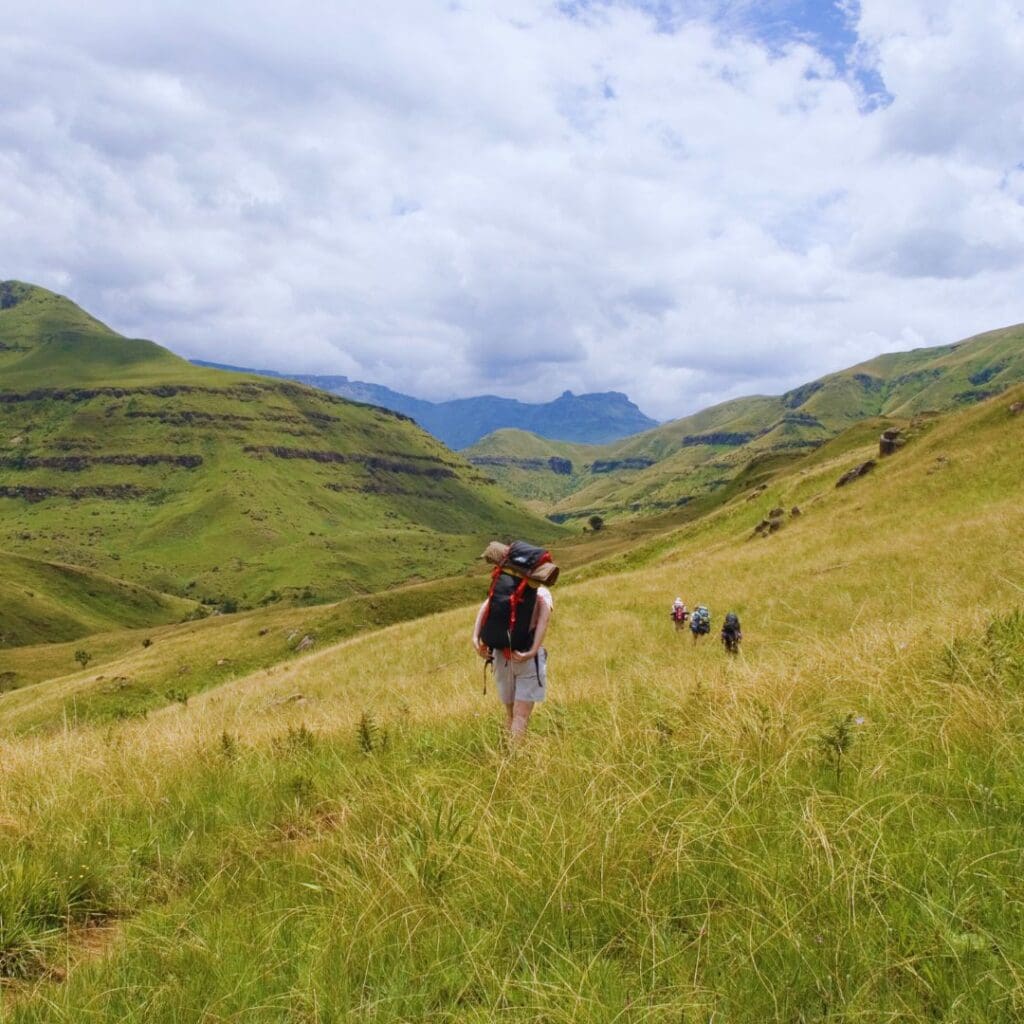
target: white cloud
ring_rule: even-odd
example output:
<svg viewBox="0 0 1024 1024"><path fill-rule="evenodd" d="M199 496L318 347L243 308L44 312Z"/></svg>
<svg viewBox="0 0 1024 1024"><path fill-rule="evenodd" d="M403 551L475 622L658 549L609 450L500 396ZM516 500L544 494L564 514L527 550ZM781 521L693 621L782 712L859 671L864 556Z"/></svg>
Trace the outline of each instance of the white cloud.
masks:
<svg viewBox="0 0 1024 1024"><path fill-rule="evenodd" d="M859 60L873 60L893 98L889 106L866 113L854 82L801 38L771 50L711 19L726 6L733 24L749 9L742 3L696 5L667 32L637 5L604 3L573 19L545 0L369 5L103 5L103 11L47 0L29 11L8 13L0 37L0 223L5 241L0 273L59 288L125 333L152 337L183 353L222 361L352 375L432 398L489 391L545 399L564 390L625 390L653 415L672 416L737 394L778 390L884 350L945 341L1022 318L1019 282L1024 258L1024 24L1013 4L1000 0L968 12L956 4L861 2Z"/></svg>

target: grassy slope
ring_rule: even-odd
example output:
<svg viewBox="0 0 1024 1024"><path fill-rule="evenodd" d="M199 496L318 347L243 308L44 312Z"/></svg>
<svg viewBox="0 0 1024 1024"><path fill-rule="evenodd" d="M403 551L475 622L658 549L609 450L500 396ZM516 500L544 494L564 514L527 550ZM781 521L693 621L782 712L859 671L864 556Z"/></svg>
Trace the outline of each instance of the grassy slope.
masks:
<svg viewBox="0 0 1024 1024"><path fill-rule="evenodd" d="M507 428L493 432L462 452L482 472L493 477L508 491L528 503L529 507L542 511L585 486L589 476L589 465L609 447L548 440L524 430ZM567 460L572 463L572 473L556 473L547 463L553 458ZM538 460L545 464L538 468L534 465Z"/></svg>
<svg viewBox="0 0 1024 1024"><path fill-rule="evenodd" d="M104 956L81 962L66 981L19 991L11 1021L337 1020L582 1021L1018 1021L1024 1006L1024 930L1021 926L1024 665L1024 551L1020 455L1024 418L1007 413L1008 397L940 423L866 478L838 491L834 479L871 449L843 445L771 484L758 501L737 500L636 557L631 571L560 589L552 638L551 695L520 754L509 758L495 739L493 695L482 698L464 610L397 627L227 685L142 723L8 742L2 783L5 972L31 974L62 951L63 921L130 914ZM732 662L710 641L695 649L668 630L667 605L676 592L743 615L744 654ZM806 513L766 540L746 540L770 504L800 505ZM307 703L274 703L300 690Z"/></svg>
<svg viewBox="0 0 1024 1024"><path fill-rule="evenodd" d="M99 633L68 643L51 643L0 651L0 678L7 678L3 703L3 726L7 731L43 732L80 722L110 722L143 715L176 702L185 702L198 694L260 668L285 665L310 648L317 649L360 634L478 601L486 591L487 578L482 569L473 575L436 580L309 607L271 608L163 626ZM74 654L82 648L92 656L86 671L77 666ZM309 648L301 646L308 636Z"/></svg>
<svg viewBox="0 0 1024 1024"><path fill-rule="evenodd" d="M726 402L614 444L590 449L579 445L574 458L574 475L553 481L551 472L491 466L487 470L514 494L532 501L534 509L579 519L595 512L617 515L671 508L722 488L750 459L766 452L799 451L811 447L864 419L886 417L886 425L905 426L908 419L930 410L948 410L983 399L1024 380L1024 325L982 334L953 345L885 355L815 381L777 397L754 396ZM558 453L540 438L527 438L502 432L465 451L465 455L516 455L528 450L535 459ZM652 460L650 468L625 468L599 474L590 473L592 462L629 460ZM706 436L709 443L687 444L683 439ZM737 443L740 435L752 436L744 443Z"/></svg>
<svg viewBox="0 0 1024 1024"><path fill-rule="evenodd" d="M44 731L78 721L103 722L136 716L190 697L258 668L279 665L294 659L301 640L310 635L316 648L375 629L480 601L488 586L488 568L477 562L466 575L413 584L333 603L296 608L269 608L166 625L98 632L72 642L50 642L0 649L0 678L8 695L4 704L4 723L18 731ZM648 546L673 542L664 536L678 527L678 517L651 516L573 538L558 546L557 553L563 581L606 571L613 558L634 557ZM87 670L80 669L74 657L81 648L91 655Z"/></svg>
<svg viewBox="0 0 1024 1024"><path fill-rule="evenodd" d="M557 535L558 531L517 506L478 472L404 418L290 383L200 369L151 343L122 339L66 300L40 289L8 285L0 318L0 484L0 546L46 560L73 563L192 598L239 600L244 604L297 595L322 599L371 590L412 578L433 578L462 568L489 535Z"/></svg>
<svg viewBox="0 0 1024 1024"><path fill-rule="evenodd" d="M0 551L0 649L23 645L69 641L103 630L134 626L153 626L181 620L195 608L195 603L166 595L76 566L40 561ZM4 656L0 651L0 667Z"/></svg>

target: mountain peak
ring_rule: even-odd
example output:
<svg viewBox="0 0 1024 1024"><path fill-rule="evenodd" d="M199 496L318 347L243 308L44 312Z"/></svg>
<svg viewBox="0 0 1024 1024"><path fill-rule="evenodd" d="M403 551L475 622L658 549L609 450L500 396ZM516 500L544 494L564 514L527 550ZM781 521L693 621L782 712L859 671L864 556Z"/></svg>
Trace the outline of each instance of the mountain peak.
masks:
<svg viewBox="0 0 1024 1024"><path fill-rule="evenodd" d="M0 369L5 387L72 385L118 379L130 368L134 374L190 374L194 372L188 363L150 341L125 338L91 315L70 299L42 287L14 280L0 282Z"/></svg>

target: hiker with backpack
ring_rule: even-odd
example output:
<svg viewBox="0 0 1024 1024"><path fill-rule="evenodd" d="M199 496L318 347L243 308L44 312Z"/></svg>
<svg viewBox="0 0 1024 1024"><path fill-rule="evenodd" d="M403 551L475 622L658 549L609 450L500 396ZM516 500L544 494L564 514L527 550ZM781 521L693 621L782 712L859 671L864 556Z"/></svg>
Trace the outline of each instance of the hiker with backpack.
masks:
<svg viewBox="0 0 1024 1024"><path fill-rule="evenodd" d="M698 605L692 614L690 621L690 628L694 646L696 646L698 639L702 636L709 634L711 630L711 617L709 609L703 605Z"/></svg>
<svg viewBox="0 0 1024 1024"><path fill-rule="evenodd" d="M727 653L734 655L738 654L739 649L739 645L742 639L742 635L740 623L738 616L734 612L729 612L725 618L721 633L721 639Z"/></svg>
<svg viewBox="0 0 1024 1024"><path fill-rule="evenodd" d="M473 629L472 644L478 655L485 660L485 680L487 664L492 664L498 697L506 710L506 727L514 742L525 736L534 705L545 699L547 675L547 652L543 644L553 608L553 601L549 587L557 581L558 570L545 550L518 541L506 546L494 541L481 556L495 565L488 595L478 611Z"/></svg>
<svg viewBox="0 0 1024 1024"><path fill-rule="evenodd" d="M676 632L681 632L685 627L689 614L685 604L678 595L671 607L670 616L674 623Z"/></svg>

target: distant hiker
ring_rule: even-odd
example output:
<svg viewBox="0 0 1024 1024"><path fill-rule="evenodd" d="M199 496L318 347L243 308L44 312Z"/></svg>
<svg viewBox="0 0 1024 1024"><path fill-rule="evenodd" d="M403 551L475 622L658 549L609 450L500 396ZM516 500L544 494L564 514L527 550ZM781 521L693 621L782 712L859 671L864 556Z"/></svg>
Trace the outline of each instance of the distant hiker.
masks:
<svg viewBox="0 0 1024 1024"><path fill-rule="evenodd" d="M703 605L698 605L692 614L690 621L690 628L693 640L694 647L700 637L709 634L711 630L711 617L709 609Z"/></svg>
<svg viewBox="0 0 1024 1024"><path fill-rule="evenodd" d="M488 597L479 608L473 628L472 645L485 664L493 664L498 699L506 708L506 726L514 741L525 736L534 705L546 698L547 652L543 642L553 608L553 600L548 585L556 582L559 571L546 550L518 541L506 546L494 541L481 557L495 565Z"/></svg>
<svg viewBox="0 0 1024 1024"><path fill-rule="evenodd" d="M686 606L681 597L677 597L672 605L670 616L675 625L676 632L682 631L689 616Z"/></svg>
<svg viewBox="0 0 1024 1024"><path fill-rule="evenodd" d="M734 655L738 653L742 635L740 623L738 616L734 612L729 612L725 618L721 633L721 639L726 651Z"/></svg>

